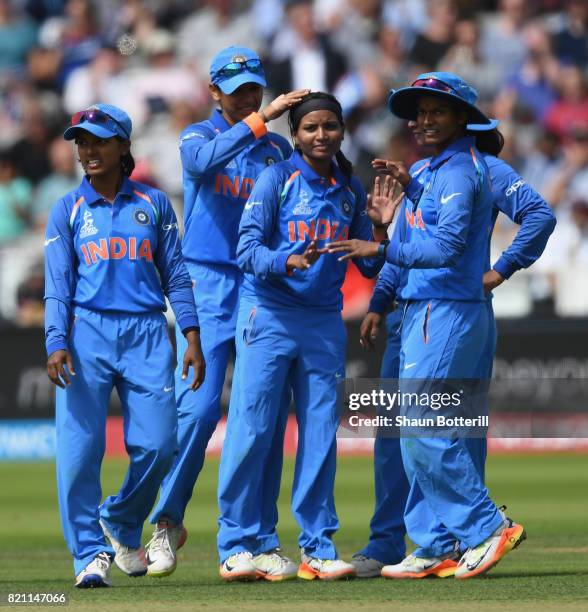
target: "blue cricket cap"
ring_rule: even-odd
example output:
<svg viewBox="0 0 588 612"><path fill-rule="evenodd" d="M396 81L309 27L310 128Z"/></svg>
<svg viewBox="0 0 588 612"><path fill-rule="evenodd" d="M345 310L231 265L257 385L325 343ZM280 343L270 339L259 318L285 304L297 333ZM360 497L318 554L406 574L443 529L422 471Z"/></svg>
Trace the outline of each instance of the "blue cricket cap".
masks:
<svg viewBox="0 0 588 612"><path fill-rule="evenodd" d="M101 103L90 107L73 115L71 121L71 126L64 131L64 139L68 140L72 140L76 137L78 130L84 130L89 132L100 138L109 138L118 136L124 139L130 139L132 128L132 121L126 112L115 106Z"/></svg>
<svg viewBox="0 0 588 612"><path fill-rule="evenodd" d="M391 90L388 97L388 106L391 112L398 117L410 120L416 120L418 98L425 96L434 96L455 102L466 111L468 119L467 130L474 131L489 131L495 129L500 124L497 120L488 118L484 113L475 106L478 96L477 91L456 74L445 72L430 72L419 75L411 86L395 90Z"/></svg>
<svg viewBox="0 0 588 612"><path fill-rule="evenodd" d="M264 73L259 55L254 51L245 47L230 46L222 50L213 58L210 68L210 74L211 82L222 90L222 92L228 95L233 93L237 88L246 83L255 83L265 87L267 86ZM234 74L228 74L222 71L232 64L242 64L242 69ZM258 64L257 67L248 68L246 63L251 60L253 64Z"/></svg>

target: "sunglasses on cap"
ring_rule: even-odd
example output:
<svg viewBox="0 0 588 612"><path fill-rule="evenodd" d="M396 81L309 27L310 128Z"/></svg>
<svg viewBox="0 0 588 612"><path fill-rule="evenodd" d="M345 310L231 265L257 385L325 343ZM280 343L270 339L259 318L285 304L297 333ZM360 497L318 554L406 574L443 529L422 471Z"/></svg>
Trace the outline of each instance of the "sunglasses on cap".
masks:
<svg viewBox="0 0 588 612"><path fill-rule="evenodd" d="M242 62L232 62L224 66L215 72L215 77L219 77L230 78L244 71L247 71L253 73L262 73L263 71L261 59L250 59Z"/></svg>
<svg viewBox="0 0 588 612"><path fill-rule="evenodd" d="M434 78L428 78L426 79L419 79L412 83L412 87L420 87L440 91L458 96L457 92L451 87L442 81Z"/></svg>
<svg viewBox="0 0 588 612"><path fill-rule="evenodd" d="M98 109L89 109L77 112L71 117L71 126L74 127L84 122L88 122L94 124L104 126L117 134L119 132L119 128L128 139L129 135L123 125L109 115Z"/></svg>

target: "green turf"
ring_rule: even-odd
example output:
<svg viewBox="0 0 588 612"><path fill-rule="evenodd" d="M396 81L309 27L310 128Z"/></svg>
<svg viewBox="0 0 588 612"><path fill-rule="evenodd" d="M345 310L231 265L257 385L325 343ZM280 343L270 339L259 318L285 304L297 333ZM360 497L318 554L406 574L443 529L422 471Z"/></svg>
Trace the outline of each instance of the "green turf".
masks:
<svg viewBox="0 0 588 612"><path fill-rule="evenodd" d="M61 535L55 492L53 464L0 464L0 591L38 592L66 590L75 609L96 610L105 603L113 610L218 609L308 610L392 609L395 602L413 609L478 611L489 609L545 610L588 609L588 457L580 455L491 456L488 463L488 483L495 501L508 504L508 513L526 526L529 539L484 578L469 580L386 581L382 579L329 583L294 581L286 583L223 584L218 578L215 539L217 516L215 490L218 461L207 461L185 520L190 539L180 553L178 570L166 579L128 578L113 568L114 589L81 592L72 588L72 566ZM341 555L347 558L365 543L373 500L371 461L366 458L343 458L339 460L336 496L341 528L335 539ZM288 508L293 462L287 461L280 504L280 532L285 552L295 558L297 529ZM104 494L114 493L125 469L124 461L106 461L103 470ZM150 529L145 529L145 542L150 536Z"/></svg>

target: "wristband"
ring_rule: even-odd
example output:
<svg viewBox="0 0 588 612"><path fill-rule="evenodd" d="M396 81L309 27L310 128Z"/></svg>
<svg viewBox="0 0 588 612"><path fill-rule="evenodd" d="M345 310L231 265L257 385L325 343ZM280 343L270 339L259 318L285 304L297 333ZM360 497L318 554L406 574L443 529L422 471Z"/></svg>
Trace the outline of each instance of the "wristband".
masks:
<svg viewBox="0 0 588 612"><path fill-rule="evenodd" d="M380 242L378 249L378 257L385 258L386 256L388 246L390 242L391 241L386 239L381 241Z"/></svg>

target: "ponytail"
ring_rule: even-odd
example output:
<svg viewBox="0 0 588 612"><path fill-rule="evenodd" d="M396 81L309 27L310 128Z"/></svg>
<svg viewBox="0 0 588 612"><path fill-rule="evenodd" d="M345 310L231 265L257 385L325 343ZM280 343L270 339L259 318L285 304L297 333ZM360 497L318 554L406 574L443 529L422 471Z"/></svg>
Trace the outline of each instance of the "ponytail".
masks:
<svg viewBox="0 0 588 612"><path fill-rule="evenodd" d="M351 179L353 174L353 164L349 161L341 150L339 150L335 157L338 165L341 170L345 176L349 179Z"/></svg>

